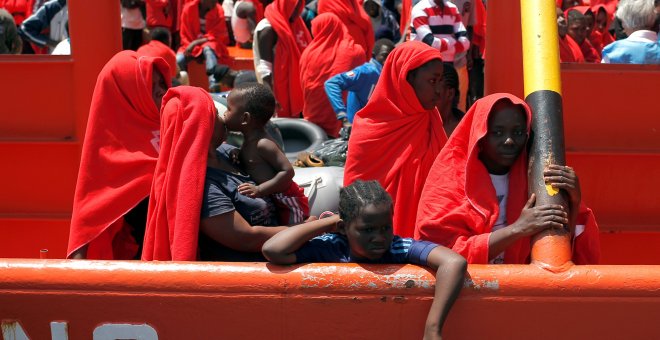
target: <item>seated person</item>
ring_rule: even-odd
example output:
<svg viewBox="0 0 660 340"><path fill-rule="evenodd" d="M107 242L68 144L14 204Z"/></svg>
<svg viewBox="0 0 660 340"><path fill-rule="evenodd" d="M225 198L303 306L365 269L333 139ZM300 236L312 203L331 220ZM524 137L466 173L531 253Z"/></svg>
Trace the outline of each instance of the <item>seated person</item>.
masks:
<svg viewBox="0 0 660 340"><path fill-rule="evenodd" d="M346 118L351 124L356 113L366 105L374 89L379 78L384 63L390 53L395 48L394 43L387 39L381 39L375 42L371 60L347 72L337 74L326 81L324 85L326 94L338 119ZM345 105L342 95L343 91L348 91L347 102Z"/></svg>
<svg viewBox="0 0 660 340"><path fill-rule="evenodd" d="M229 63L227 47L229 40L222 7L218 4L218 0L192 0L186 3L181 14L181 28L180 32L181 40L181 45L176 56L177 63L182 71L187 71L187 66L188 62L194 59L203 60L205 64L206 73L209 78L209 90L215 92L219 90L219 79L215 79L213 72L216 65Z"/></svg>
<svg viewBox="0 0 660 340"><path fill-rule="evenodd" d="M565 13L568 24L568 35L579 45L586 63L599 63L601 59L598 53L587 38L590 33L587 16L584 13L591 13L589 6L579 6L568 9Z"/></svg>
<svg viewBox="0 0 660 340"><path fill-rule="evenodd" d="M277 144L266 130L265 126L269 121L275 110L275 100L271 91L264 85L256 83L247 83L232 90L227 99L228 105L225 114L225 121L227 128L231 131L239 131L244 135L244 140L238 156L243 169L257 184L245 183L238 186L238 193L251 198L271 197L277 206L279 215L279 223L283 225L299 224L309 217L309 207L308 200L303 191L293 180L294 170L288 159Z"/></svg>
<svg viewBox="0 0 660 340"><path fill-rule="evenodd" d="M443 92L441 95L441 101L438 109L442 118L444 130L447 136L450 136L465 114L465 113L458 108L459 92L459 80L457 71L451 64L447 63L443 65Z"/></svg>
<svg viewBox="0 0 660 340"><path fill-rule="evenodd" d="M613 15L609 12L607 7L603 4L596 4L591 9L595 16L594 21L594 26L591 34L589 39L595 49L601 53L604 46L606 46L615 41L613 37L608 30Z"/></svg>
<svg viewBox="0 0 660 340"><path fill-rule="evenodd" d="M361 46L366 60L370 58L375 41L375 36L369 15L365 11L361 4L362 0L318 0L318 15L326 13L331 13L342 19L342 23L346 26L350 35L357 45Z"/></svg>
<svg viewBox="0 0 660 340"><path fill-rule="evenodd" d="M231 17L231 25L235 42L242 48L251 49L254 31L256 24L262 20L264 16L263 4L260 2L264 0L238 0L233 7L233 13Z"/></svg>
<svg viewBox="0 0 660 340"><path fill-rule="evenodd" d="M447 140L437 106L440 102L442 90L443 65L439 51L421 42L411 41L398 45L388 57L383 67L380 81L376 85L372 96L366 106L356 114L348 144L348 150L344 174L344 185L348 187L354 180L378 180L394 200L394 233L403 237L412 237L419 198L428 173L437 155Z"/></svg>
<svg viewBox="0 0 660 340"><path fill-rule="evenodd" d="M660 45L657 32L653 31L656 18L656 13L653 1L631 1L627 0L619 3L617 10L617 17L621 19L624 30L628 37L622 40L618 40L606 46L603 50L603 63L642 64L660 64Z"/></svg>
<svg viewBox="0 0 660 340"><path fill-rule="evenodd" d="M229 156L233 147L223 143L227 135L226 127L214 106L213 100L205 90L195 87L181 86L171 89L163 99L161 134L161 151L154 174L142 260L207 261L211 260L228 261L263 261L260 251L264 242L276 233L286 228L277 224L276 210L270 198L251 198L238 193L238 185L252 181L250 177L242 173Z"/></svg>
<svg viewBox="0 0 660 340"><path fill-rule="evenodd" d="M397 42L401 41L401 36L399 22L391 11L383 6L382 0L366 0L363 4L364 9L369 16L376 39L380 39L385 38Z"/></svg>
<svg viewBox="0 0 660 340"><path fill-rule="evenodd" d="M169 76L174 80L180 83L179 68L176 62L176 56L174 52L170 47L172 38L169 29L162 27L153 27L149 32L151 39L148 43L141 46L136 52L140 55L163 58L168 64L170 68Z"/></svg>
<svg viewBox="0 0 660 340"><path fill-rule="evenodd" d="M440 337L445 320L462 287L467 264L464 258L450 250L427 241L418 241L393 235L392 228L392 199L377 181L357 181L340 191L339 216L334 215L326 218L292 227L274 236L263 245L262 252L270 262L278 264L287 264L313 262L332 262L383 263L402 264L409 263L431 267L436 271L435 295L426 322L424 339L435 339Z"/></svg>
<svg viewBox="0 0 660 340"><path fill-rule="evenodd" d="M324 89L324 84L331 76L348 71L366 62L365 56L361 46L355 43L341 19L332 13L322 13L317 16L312 23L312 33L314 37L312 41L302 54L300 61L302 91L304 100L303 111L303 118L321 127L329 137L337 138L342 125L348 123L346 117L339 117L334 113Z"/></svg>
<svg viewBox="0 0 660 340"><path fill-rule="evenodd" d="M531 111L524 101L509 94L498 93L479 99L472 107L460 123L435 161L424 186L420 201L415 232L415 239L432 241L451 248L466 258L469 263L481 264L494 263L521 264L529 262L530 248L530 237L546 229L568 226L573 233L573 262L577 264L597 264L599 259L599 240L598 229L592 212L582 204L579 182L574 170L567 166L549 165L544 172L545 183L565 193L570 206L568 212L560 205L535 205L535 195L528 196L526 147L532 116Z"/></svg>
<svg viewBox="0 0 660 340"><path fill-rule="evenodd" d="M113 56L100 72L93 93L73 203L67 258L82 259L132 259L139 255L146 214L146 206L159 152L160 107L163 96L170 86L169 67L162 58L140 57L135 51L122 51Z"/></svg>
<svg viewBox="0 0 660 340"><path fill-rule="evenodd" d="M276 113L277 117L284 118L292 117L299 118L303 108L303 98L300 80L300 58L303 51L311 41L311 36L300 15L304 4L303 0L292 1L288 0L274 0L265 10L264 19L260 21L255 29L253 50L255 70L259 82L270 87L278 104Z"/></svg>

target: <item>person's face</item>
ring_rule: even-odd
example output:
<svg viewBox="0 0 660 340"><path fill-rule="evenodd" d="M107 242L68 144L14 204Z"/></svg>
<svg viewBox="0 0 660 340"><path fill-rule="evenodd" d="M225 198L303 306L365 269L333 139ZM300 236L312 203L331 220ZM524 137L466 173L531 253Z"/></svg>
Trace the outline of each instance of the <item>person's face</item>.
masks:
<svg viewBox="0 0 660 340"><path fill-rule="evenodd" d="M508 102L496 103L488 120L488 130L486 134L479 143L481 148L479 157L490 173L499 175L506 174L519 156L524 148L527 138L526 125L527 127L526 117L522 108L514 105Z"/></svg>
<svg viewBox="0 0 660 340"><path fill-rule="evenodd" d="M365 10L369 16L374 18L378 16L379 14L380 8L374 1L370 0L366 0L363 5L363 6Z"/></svg>
<svg viewBox="0 0 660 340"><path fill-rule="evenodd" d="M589 12L585 15L586 35L588 38L591 34L594 28L594 17L592 13L590 12Z"/></svg>
<svg viewBox="0 0 660 340"><path fill-rule="evenodd" d="M381 46L378 52L374 57L374 59L380 63L383 66L385 62L390 53L392 52L393 48L390 46L385 45L381 45Z"/></svg>
<svg viewBox="0 0 660 340"><path fill-rule="evenodd" d="M393 213L390 205L386 204L370 204L362 208L358 216L348 224L344 226L343 232L348 239L351 256L365 259L374 260L381 258L390 248L393 237L392 221Z"/></svg>
<svg viewBox="0 0 660 340"><path fill-rule="evenodd" d="M244 111L245 113L243 101L239 97L238 91L232 91L227 98L227 110L224 114L224 122L227 126L227 129L231 131L238 131L243 123Z"/></svg>
<svg viewBox="0 0 660 340"><path fill-rule="evenodd" d="M413 88L420 103L424 109L429 110L440 104L440 97L443 85L442 83L443 75L443 63L439 60L433 60L408 73L407 80Z"/></svg>
<svg viewBox="0 0 660 340"><path fill-rule="evenodd" d="M455 89L447 85L443 79L442 84L442 89L440 97L440 103L438 106L439 111L443 114L449 114L452 110L452 105L455 95Z"/></svg>
<svg viewBox="0 0 660 340"><path fill-rule="evenodd" d="M568 29L568 33L578 44L582 44L585 39L587 35L587 31L586 24L584 19L580 19L576 20L569 21Z"/></svg>
<svg viewBox="0 0 660 340"><path fill-rule="evenodd" d="M607 13L601 8L597 13L595 20L595 22L594 29L600 32L604 32L607 28Z"/></svg>
<svg viewBox="0 0 660 340"><path fill-rule="evenodd" d="M564 13L560 8L556 8L557 21L558 27L558 32L559 34L562 38L566 36L568 29L567 23L565 17L564 18Z"/></svg>
<svg viewBox="0 0 660 340"><path fill-rule="evenodd" d="M168 87L164 77L158 69L154 67L152 75L152 97L155 103L158 110L160 110L163 96L164 96L168 89Z"/></svg>

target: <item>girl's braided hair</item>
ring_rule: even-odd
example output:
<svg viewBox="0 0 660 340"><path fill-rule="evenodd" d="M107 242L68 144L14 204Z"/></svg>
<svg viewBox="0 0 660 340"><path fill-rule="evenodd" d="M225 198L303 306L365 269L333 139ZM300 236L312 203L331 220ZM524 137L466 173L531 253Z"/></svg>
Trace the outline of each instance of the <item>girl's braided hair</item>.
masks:
<svg viewBox="0 0 660 340"><path fill-rule="evenodd" d="M390 206L392 205L392 198L379 183L380 182L374 180L368 181L357 180L350 185L341 189L340 193L339 214L344 223L348 224L356 218L360 214L360 210L370 204L386 204Z"/></svg>

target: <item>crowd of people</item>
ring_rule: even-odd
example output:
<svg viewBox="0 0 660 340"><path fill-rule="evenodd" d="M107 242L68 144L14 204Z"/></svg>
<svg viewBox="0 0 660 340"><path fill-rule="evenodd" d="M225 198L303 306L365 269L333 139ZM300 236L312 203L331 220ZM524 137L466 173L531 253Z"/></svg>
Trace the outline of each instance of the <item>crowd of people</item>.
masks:
<svg viewBox="0 0 660 340"><path fill-rule="evenodd" d="M281 264L318 262L413 263L438 269L435 299L426 323L425 336L430 339L440 336L445 318L461 287L467 264L529 264L531 237L547 229L564 228L571 231L575 264L599 263L598 227L593 213L582 201L578 176L570 166L549 164L544 173L545 184L564 192L569 206L536 204L536 196L528 194L528 147L533 113L523 100L505 92L483 96L486 0L417 0L407 10L396 0L121 0L123 51L115 55L100 72L93 95L73 205L68 257L74 259L103 259L265 261ZM658 39L658 0L556 0L561 62L660 63ZM294 169L265 127L273 116L303 118L319 125L331 137L337 137L341 128L351 129L338 210L311 217L308 199L293 180ZM0 53L70 53L66 0L0 1ZM228 46L253 49L255 72L250 76L228 68ZM202 62L209 78L209 89L186 86L185 72L190 62ZM218 112L210 93L231 87L225 112ZM229 130L245 136L241 148L225 144Z"/></svg>

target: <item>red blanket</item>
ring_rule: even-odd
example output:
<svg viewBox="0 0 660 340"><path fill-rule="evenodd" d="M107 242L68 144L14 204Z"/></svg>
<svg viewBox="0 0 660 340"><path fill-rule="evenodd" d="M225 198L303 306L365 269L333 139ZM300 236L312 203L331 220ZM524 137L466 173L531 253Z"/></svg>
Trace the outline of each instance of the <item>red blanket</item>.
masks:
<svg viewBox="0 0 660 340"><path fill-rule="evenodd" d="M578 45L580 49L584 58L585 62L592 63L600 63L601 59L600 54L593 46L590 41L589 35L583 42ZM568 13L571 11L576 10L583 14L583 15L587 15L587 13L593 14L589 6L576 6L572 7L565 11L565 17L568 18Z"/></svg>
<svg viewBox="0 0 660 340"><path fill-rule="evenodd" d="M431 165L447 140L438 110L425 110L420 103L413 88L406 80L408 72L432 60L440 60L441 56L438 51L421 42L411 41L399 45L387 58L380 77L373 94L366 106L355 115L351 137L349 141L344 181L345 187L357 179L368 180L378 180L394 199L394 233L403 237L412 236L419 197Z"/></svg>
<svg viewBox="0 0 660 340"><path fill-rule="evenodd" d="M16 26L20 26L24 20L31 16L34 4L34 0L0 0L0 8L3 8L13 16Z"/></svg>
<svg viewBox="0 0 660 340"><path fill-rule="evenodd" d="M432 241L451 248L465 257L469 263L482 264L488 263L490 233L499 215L499 205L493 185L487 169L479 159L479 141L486 135L488 118L495 103L501 100L508 100L517 105L522 106L527 114L527 122L531 121L531 110L521 99L509 94L498 93L487 96L476 102L465 116L435 161L424 187L419 206L414 238ZM517 220L527 200L527 153L524 149L521 154L509 171L509 189L507 201L507 226ZM577 238L573 259L576 264L597 263L599 255L598 230L593 214L584 206L578 218L577 224L586 224L585 232ZM505 252L504 262L511 264L527 263L530 252L530 238L523 238L508 247Z"/></svg>
<svg viewBox="0 0 660 340"><path fill-rule="evenodd" d="M598 53L599 57L602 57L602 49L606 46L615 41L614 37L609 33L608 29L613 18L613 14L608 11L608 7L603 4L598 4L591 7L592 11L597 18L599 12L601 9L605 11L607 20L604 31L599 31L597 26L595 26L589 38L591 43Z"/></svg>
<svg viewBox="0 0 660 340"><path fill-rule="evenodd" d="M228 64L228 51L226 47L229 43L229 38L223 10L219 3L205 15L206 25L206 33L202 33L200 28L199 5L200 0L191 0L184 5L181 17L181 27L180 31L181 45L178 52L183 53L192 41L202 38L207 38L208 41L193 48L192 53L192 57L199 57L202 53L203 47L208 46L214 50L220 63Z"/></svg>
<svg viewBox="0 0 660 340"><path fill-rule="evenodd" d="M176 60L176 56L173 50L168 46L157 40L153 40L146 44L141 46L137 51L138 55L142 56L155 57L160 57L164 59L167 63L169 67L169 71L168 75L173 78L176 77L176 71L177 67Z"/></svg>
<svg viewBox="0 0 660 340"><path fill-rule="evenodd" d="M563 38L559 36L560 52L560 62L572 62L581 63L585 62L585 60L579 45L568 35Z"/></svg>
<svg viewBox="0 0 660 340"><path fill-rule="evenodd" d="M371 58L373 48L375 41L375 36L371 22L369 17L358 0L318 0L318 13L321 14L329 12L334 14L343 20L355 42L363 47L367 59Z"/></svg>
<svg viewBox="0 0 660 340"><path fill-rule="evenodd" d="M295 9L296 1L276 0L265 8L265 15L277 35L277 42L275 48L275 58L273 68L273 91L279 106L277 113L278 117L296 117L303 110L303 97L300 82L300 71L299 67L300 57L303 51L311 41L311 37L301 17L296 17L293 22L288 22Z"/></svg>
<svg viewBox="0 0 660 340"><path fill-rule="evenodd" d="M140 57L134 51L122 51L114 56L105 66L98 77L94 92L82 151L80 168L75 192L67 256L85 245L89 245L87 259L133 259L137 250L137 245L129 240L125 243L117 238L125 233L123 216L149 195L153 173L158 155L159 111L152 97L152 73L155 68L165 75L170 69L162 58ZM165 77L169 85L169 78Z"/></svg>
<svg viewBox="0 0 660 340"><path fill-rule="evenodd" d="M410 25L411 15L413 5L412 0L402 0L402 5L399 26L400 24L400 34L403 36L406 32Z"/></svg>
<svg viewBox="0 0 660 340"><path fill-rule="evenodd" d="M202 198L205 180L207 156L217 114L209 94L201 88L181 86L169 90L163 99L160 131L161 135L161 150L153 177L142 256L142 260L161 260L192 261L196 260Z"/></svg>
<svg viewBox="0 0 660 340"><path fill-rule="evenodd" d="M319 125L329 136L337 137L341 126L332 108L324 88L324 82L334 75L348 71L366 62L365 55L362 47L354 42L340 18L331 13L324 13L316 17L312 22L312 31L314 38L302 54L300 63L301 75L301 82L304 100L303 117L307 120Z"/></svg>
<svg viewBox="0 0 660 340"><path fill-rule="evenodd" d="M148 27L164 27L170 29L172 28L173 22L174 13L172 5L170 4L171 0L146 0L146 21Z"/></svg>

